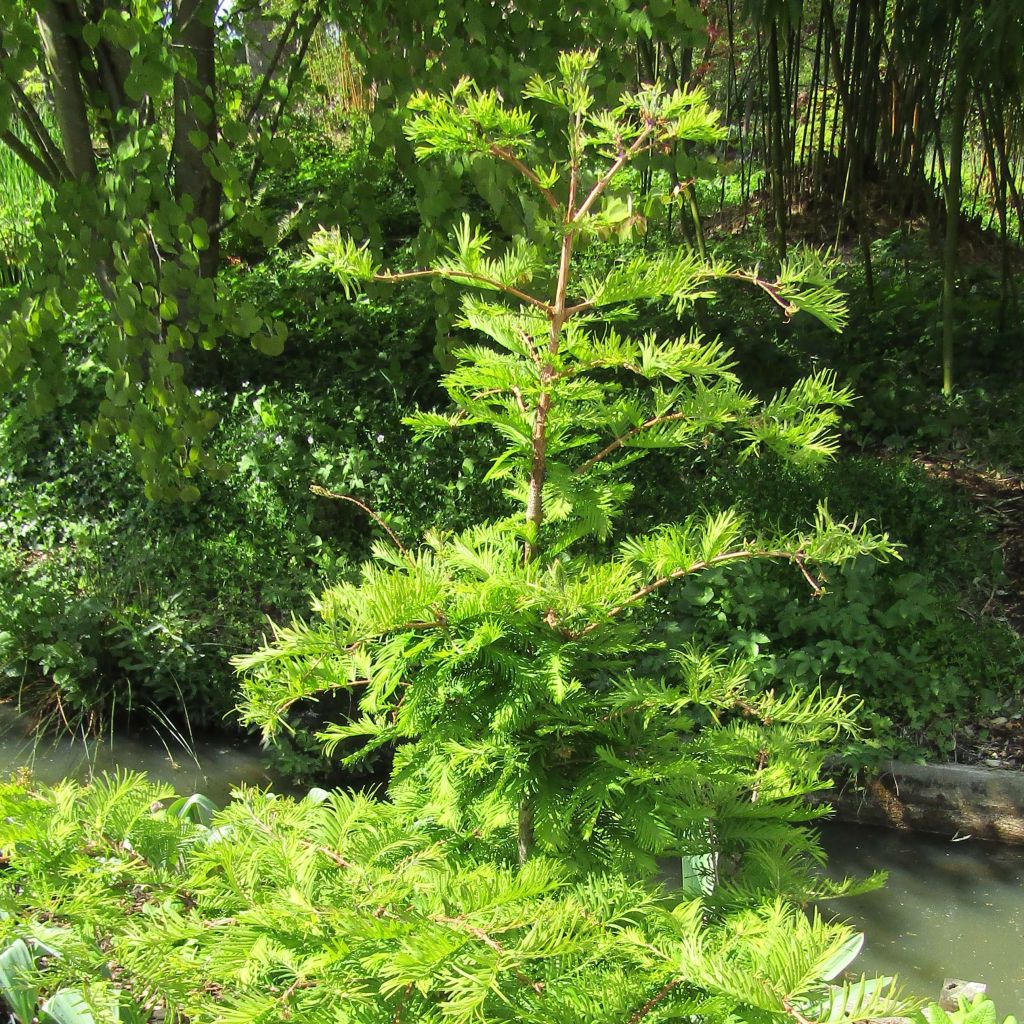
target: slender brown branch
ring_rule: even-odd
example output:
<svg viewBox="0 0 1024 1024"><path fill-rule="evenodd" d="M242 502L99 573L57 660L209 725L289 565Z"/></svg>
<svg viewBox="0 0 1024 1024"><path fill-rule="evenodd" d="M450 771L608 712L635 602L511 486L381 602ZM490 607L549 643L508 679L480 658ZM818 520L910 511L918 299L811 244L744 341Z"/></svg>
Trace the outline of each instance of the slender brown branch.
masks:
<svg viewBox="0 0 1024 1024"><path fill-rule="evenodd" d="M518 327L514 328L522 341L531 359L539 370L542 366L542 360L533 339L525 331Z"/></svg>
<svg viewBox="0 0 1024 1024"><path fill-rule="evenodd" d="M580 207L571 217L573 223L577 222L585 216L596 201L603 193L614 177L625 165L639 154L655 128L654 124L648 124L630 147L622 151L608 170L595 184Z"/></svg>
<svg viewBox="0 0 1024 1024"><path fill-rule="evenodd" d="M729 563L757 558L778 559L792 562L799 567L810 584L816 597L821 595L822 587L805 568L803 553L779 549L766 551L744 550L729 552L707 560L697 561L663 576L640 588L608 612L608 618L615 618L634 604L670 583L691 574ZM592 622L582 630L573 635L572 639L578 639L589 634L600 627L601 622Z"/></svg>
<svg viewBox="0 0 1024 1024"><path fill-rule="evenodd" d="M393 1024L401 1024L402 1015L410 995L414 989L414 984L409 982L405 987L396 1007L395 1013L393 1017Z"/></svg>
<svg viewBox="0 0 1024 1024"><path fill-rule="evenodd" d="M314 844L303 840L303 844L315 849L330 860L337 866L347 869L353 867L352 863L347 860L335 851L324 845L320 844Z"/></svg>
<svg viewBox="0 0 1024 1024"><path fill-rule="evenodd" d="M799 311L797 306L784 298L776 285L752 273L736 272L730 272L722 276L729 279L747 282L763 290L784 312L789 319Z"/></svg>
<svg viewBox="0 0 1024 1024"><path fill-rule="evenodd" d="M457 930L473 937L500 955L506 955L507 951L505 947L479 927L471 925L462 918L439 915L430 918L435 922L451 926ZM513 968L512 972L519 981L530 987L539 995L543 994L545 986L543 982L537 981L530 978L517 969Z"/></svg>
<svg viewBox="0 0 1024 1024"><path fill-rule="evenodd" d="M514 287L484 276L465 271L449 269L423 269L414 271L375 273L372 279L388 283L427 277L460 278L485 284L515 297L521 301L542 310L549 316L553 313L552 306Z"/></svg>
<svg viewBox="0 0 1024 1024"><path fill-rule="evenodd" d="M788 1015L798 1024L816 1024L812 1021L793 1006L787 999L783 999L782 1005L785 1012Z"/></svg>
<svg viewBox="0 0 1024 1024"><path fill-rule="evenodd" d="M707 281L721 278L745 282L761 289L781 308L789 319L799 311L797 306L785 298L776 284L760 277L753 273L735 271L722 274L712 272L704 274L702 280ZM595 303L591 300L586 300L565 309L566 316L570 316L587 311L595 307Z"/></svg>
<svg viewBox="0 0 1024 1024"><path fill-rule="evenodd" d="M762 748L758 752L756 764L755 779L751 797L751 803L756 803L759 799L761 784L761 778L768 762L768 751Z"/></svg>
<svg viewBox="0 0 1024 1024"><path fill-rule="evenodd" d="M804 557L801 553L797 553L793 558L793 562L797 565L806 580L810 586L815 597L820 597L823 592L820 582L810 573L806 567Z"/></svg>
<svg viewBox="0 0 1024 1024"><path fill-rule="evenodd" d="M322 486L313 484L309 489L314 494L334 500L345 501L358 507L373 519L388 535L407 561L415 568L415 563L407 549L384 519L366 504L351 496L332 492Z"/></svg>
<svg viewBox="0 0 1024 1024"><path fill-rule="evenodd" d="M490 153L516 169L538 189L552 210L558 213L559 203L553 192L542 184L537 174L527 165L507 149L496 144L491 144Z"/></svg>
<svg viewBox="0 0 1024 1024"><path fill-rule="evenodd" d="M549 307L550 325L547 362L541 367L539 376L542 390L538 398L531 436L531 468L525 520L534 529L533 538L526 543L524 549L524 562L531 562L537 551L537 541L544 515L543 502L543 487L546 475L547 453L547 418L551 404L550 384L555 374L552 361L558 352L562 329L566 321L565 304L575 233L569 228L562 239L554 305ZM571 220L577 177L575 165L571 176L569 204L565 215ZM521 836L520 850L524 848Z"/></svg>
<svg viewBox="0 0 1024 1024"><path fill-rule="evenodd" d="M521 391L518 387L514 386L510 389L516 400L519 409L524 415L528 414L528 408Z"/></svg>
<svg viewBox="0 0 1024 1024"><path fill-rule="evenodd" d="M652 997L629 1018L627 1024L638 1024L682 982L683 978L677 978L664 985L661 990Z"/></svg>
<svg viewBox="0 0 1024 1024"><path fill-rule="evenodd" d="M574 123L574 132L572 136L569 193L565 214L565 222L567 226L573 222L576 216L575 206L580 177L581 148L579 143L582 124L581 113L576 113Z"/></svg>
<svg viewBox="0 0 1024 1024"><path fill-rule="evenodd" d="M625 444L633 437L645 431L663 423L678 421L686 418L688 414L680 412L653 417L616 438L603 449L588 460L574 471L578 474L583 473Z"/></svg>

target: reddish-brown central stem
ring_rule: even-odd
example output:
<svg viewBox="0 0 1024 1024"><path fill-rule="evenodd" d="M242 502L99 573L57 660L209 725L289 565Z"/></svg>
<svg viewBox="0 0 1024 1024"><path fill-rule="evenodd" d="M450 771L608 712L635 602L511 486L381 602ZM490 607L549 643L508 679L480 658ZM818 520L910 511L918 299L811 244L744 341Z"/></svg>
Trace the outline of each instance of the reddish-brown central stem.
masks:
<svg viewBox="0 0 1024 1024"><path fill-rule="evenodd" d="M548 387L555 374L553 362L558 353L562 329L569 315L566 311L566 300L574 234L572 227L575 212L578 177L578 159L574 156L571 166L569 194L565 212L564 233L561 248L555 299L549 310L550 330L547 356L540 368L540 389L531 436L531 466L526 516L531 532L524 551L524 560L528 563L534 559L539 548L539 535L544 516L543 489L547 466L547 420L551 405L551 394ZM533 805L529 793L521 798L518 819L518 855L521 864L530 858L534 844ZM577 135L579 131L579 119L577 119Z"/></svg>
<svg viewBox="0 0 1024 1024"><path fill-rule="evenodd" d="M550 327L548 359L540 369L541 392L538 399L531 438L531 469L526 514L527 522L532 526L532 535L525 545L525 561L530 562L536 554L544 514L543 491L547 465L547 419L551 404L551 393L545 388L555 374L551 361L558 353L561 331L568 317L566 311L566 298L573 243L573 233L569 228L575 195L575 171L567 212L566 233L562 243L555 299L550 312Z"/></svg>

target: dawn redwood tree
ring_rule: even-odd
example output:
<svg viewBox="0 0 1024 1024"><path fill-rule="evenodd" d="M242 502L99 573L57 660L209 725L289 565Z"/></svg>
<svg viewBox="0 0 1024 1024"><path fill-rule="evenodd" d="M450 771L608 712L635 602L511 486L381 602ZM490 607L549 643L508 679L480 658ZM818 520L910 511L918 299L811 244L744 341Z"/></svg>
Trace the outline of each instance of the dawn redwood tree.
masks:
<svg viewBox="0 0 1024 1024"><path fill-rule="evenodd" d="M529 111L463 79L449 94L417 94L407 132L420 158L499 163L512 169L541 212L499 252L486 230L465 217L445 253L424 269L393 271L380 268L370 250L335 232L315 238L307 265L332 269L349 294L367 282L433 278L464 286L456 367L443 378L453 411L414 414L408 421L421 440L477 427L495 432L501 449L485 478L503 482L510 513L457 534L432 533L415 549L390 532L356 582L338 583L319 597L316 620L277 629L265 647L237 662L244 673L242 718L272 736L286 727L295 704L346 688L357 693L362 717L325 728L327 748L360 738L359 758L387 744L397 747L390 797L413 816L485 837L511 837L522 862L537 852L591 862L651 864L651 857L673 852L741 865L734 883L758 885L784 864L797 867L813 839L792 824L813 815L801 798L816 787L826 740L853 723L845 697L755 691L740 666L702 650L682 649L674 676L654 679L635 671L635 654L649 646L635 614L652 595L694 573L754 558L783 559L817 589L812 566L892 551L887 539L832 521L825 508L806 530L772 536L750 534L734 510L683 513L678 523L614 543L616 519L631 492L627 468L653 449L692 451L720 433L736 441L744 458L768 448L800 464L830 457L838 408L851 397L824 371L763 402L742 389L728 351L696 330L668 339L642 330L643 310L660 302L684 312L728 281L759 289L790 316L803 311L838 329L844 308L815 254L794 252L775 279L687 250L652 253L628 242L633 215L624 169L679 142L707 146L722 135L702 92L669 92L649 85L602 110L588 87L597 62L590 52L562 55L557 78L535 77L525 88ZM602 245L607 259L584 271L579 250ZM563 124L555 139L536 126L552 110Z"/></svg>
<svg viewBox="0 0 1024 1024"><path fill-rule="evenodd" d="M892 551L886 538L832 521L824 508L807 530L770 536L749 533L733 511L702 512L615 544L615 518L630 494L629 467L654 447L686 452L726 435L750 458L766 447L801 464L829 457L843 390L823 371L764 401L745 392L722 345L692 330L671 338L636 329L651 303L687 309L721 285L756 287L791 316L804 311L838 327L845 312L817 257L795 252L776 278L687 252L652 253L632 243L626 167L677 142L700 146L718 138L717 120L700 93L646 86L603 109L589 90L594 54L563 54L556 76L527 83L528 111L463 79L450 93L417 95L407 133L422 159L497 161L515 170L521 188L538 196L543 213L501 248L467 218L444 255L422 269L385 271L368 250L333 232L314 241L308 263L332 268L349 292L368 282L432 278L465 286L456 366L444 379L452 408L408 418L420 438L480 427L500 440L487 476L505 484L509 514L458 533L432 532L421 546L408 546L377 516L386 535L359 579L323 593L315 623L294 623L244 661L244 716L273 735L296 703L347 688L358 692L363 719L326 728L324 741L398 745L388 797L313 789L301 799L241 788L221 813L202 797L180 798L132 773L43 790L20 778L0 786L0 876L2 996L12 992L22 1020L53 1015L54 1001L94 1009L96 1021L170 1020L323 1024L850 1024L910 1012L890 978L831 983L855 958L862 938L805 907L857 886L823 879L807 794L822 787L821 762L835 733L852 727L854 708L842 694L776 692L753 686L742 666L690 645L677 653L678 668L650 678L632 657L651 643L636 612L652 594L710 568L758 557L786 560L816 590L815 566ZM682 854L682 885L654 885L655 856ZM558 115L563 132L542 138L533 108Z"/></svg>

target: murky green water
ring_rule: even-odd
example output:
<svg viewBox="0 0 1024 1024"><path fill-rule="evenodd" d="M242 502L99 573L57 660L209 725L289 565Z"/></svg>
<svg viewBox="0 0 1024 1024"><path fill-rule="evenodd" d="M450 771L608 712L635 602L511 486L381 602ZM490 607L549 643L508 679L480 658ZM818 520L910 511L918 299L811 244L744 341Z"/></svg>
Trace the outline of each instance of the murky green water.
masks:
<svg viewBox="0 0 1024 1024"><path fill-rule="evenodd" d="M227 800L233 787L240 784L266 786L274 781L265 767L263 756L257 748L239 748L222 741L199 739L182 744L169 737L163 742L151 733L135 737L119 733L112 746L110 740L38 739L27 733L24 722L10 706L0 705L0 773L4 774L27 766L41 782L51 784L70 776L85 781L93 774L118 768L146 772L154 778L172 785L182 794L202 793L220 805Z"/></svg>
<svg viewBox="0 0 1024 1024"><path fill-rule="evenodd" d="M1024 849L970 840L954 842L937 837L831 823L822 830L830 861L830 874L864 876L879 868L890 872L886 889L834 903L833 909L866 933L865 948L854 967L866 973L897 973L912 993L935 999L946 977L985 982L1001 1016L1024 1016Z"/></svg>
<svg viewBox="0 0 1024 1024"><path fill-rule="evenodd" d="M1001 1014L1024 1016L1024 847L1004 847L972 841L953 843L938 838L829 823L823 830L832 874L864 876L880 868L889 871L890 880L885 890L836 903L833 909L866 932L867 942L855 968L866 973L898 973L912 992L934 999L946 976L986 982ZM90 774L117 767L144 771L175 786L180 793L201 792L220 804L227 799L233 786L243 783L265 787L273 781L257 748L240 749L223 742L198 740L189 752L168 741L167 747L154 737L117 736L114 749L109 742L35 741L11 707L0 706L0 773L30 766L39 780L51 783L70 775L86 780Z"/></svg>

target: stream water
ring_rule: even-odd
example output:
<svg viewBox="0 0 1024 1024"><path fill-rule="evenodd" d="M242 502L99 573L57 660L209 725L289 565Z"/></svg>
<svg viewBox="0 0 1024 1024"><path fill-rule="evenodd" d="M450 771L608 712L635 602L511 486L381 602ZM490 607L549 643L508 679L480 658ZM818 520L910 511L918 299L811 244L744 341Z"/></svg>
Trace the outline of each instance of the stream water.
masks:
<svg viewBox="0 0 1024 1024"><path fill-rule="evenodd" d="M150 731L137 737L119 732L112 746L109 738L85 741L63 737L55 739L37 739L25 731L25 721L9 705L0 705L0 775L27 766L42 783L53 784L65 777L74 777L85 782L91 775L116 769L141 771L160 781L173 785L179 794L202 793L219 805L227 800L233 787L240 784L266 786L275 781L265 766L265 758L255 746L237 747L223 740L196 739L188 742L188 749L170 737L164 743Z"/></svg>
<svg viewBox="0 0 1024 1024"><path fill-rule="evenodd" d="M862 877L882 868L890 875L885 889L836 902L832 909L866 933L865 947L853 968L868 974L897 974L911 993L935 1000L946 977L986 983L1001 1019L1008 1014L1024 1017L1024 848L968 840L955 842L939 837L830 822L822 830L831 875Z"/></svg>
<svg viewBox="0 0 1024 1024"><path fill-rule="evenodd" d="M1007 847L973 841L951 842L934 837L829 823L822 830L832 876L864 876L880 868L889 872L889 883L884 890L837 902L831 909L866 933L865 949L853 967L865 973L899 974L909 992L934 999L946 977L985 982L1001 1016L1012 1013L1024 1019L1024 847ZM53 783L68 775L84 779L91 773L116 768L140 770L175 786L180 794L202 792L216 802L226 801L233 786L242 783L264 786L273 782L259 750L199 739L189 753L151 737L116 736L116 755L109 742L34 741L12 708L0 705L0 774L28 765L42 782Z"/></svg>

